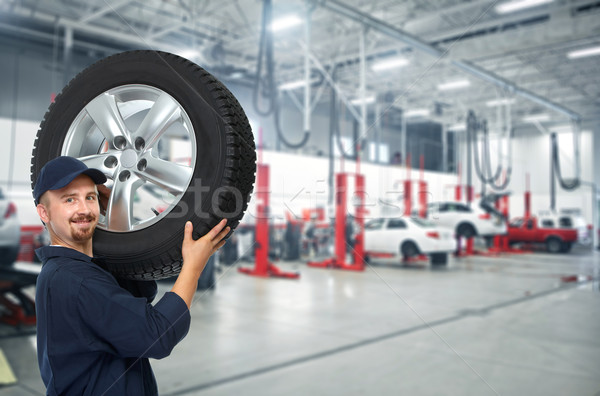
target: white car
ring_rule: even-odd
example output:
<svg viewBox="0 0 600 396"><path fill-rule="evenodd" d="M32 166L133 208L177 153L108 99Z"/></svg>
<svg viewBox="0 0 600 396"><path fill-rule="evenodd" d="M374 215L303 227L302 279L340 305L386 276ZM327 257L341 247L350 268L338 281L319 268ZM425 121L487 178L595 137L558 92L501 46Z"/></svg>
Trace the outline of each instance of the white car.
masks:
<svg viewBox="0 0 600 396"><path fill-rule="evenodd" d="M393 258L400 256L406 258L421 254L429 254L433 265L447 264L448 253L456 250L456 241L453 237L451 229L436 226L430 221L419 218L381 218L371 220L365 224L365 255L367 260L374 258Z"/></svg>
<svg viewBox="0 0 600 396"><path fill-rule="evenodd" d="M486 237L498 235L506 234L507 230L506 223L501 217L496 214L486 212L474 202L470 208L465 204L457 202L433 202L428 205L427 214L427 218L432 221L436 225L453 229L456 235L467 238L478 236Z"/></svg>
<svg viewBox="0 0 600 396"><path fill-rule="evenodd" d="M0 189L0 265L5 266L10 265L15 262L19 252L20 246L20 224L17 215L16 205L8 200Z"/></svg>

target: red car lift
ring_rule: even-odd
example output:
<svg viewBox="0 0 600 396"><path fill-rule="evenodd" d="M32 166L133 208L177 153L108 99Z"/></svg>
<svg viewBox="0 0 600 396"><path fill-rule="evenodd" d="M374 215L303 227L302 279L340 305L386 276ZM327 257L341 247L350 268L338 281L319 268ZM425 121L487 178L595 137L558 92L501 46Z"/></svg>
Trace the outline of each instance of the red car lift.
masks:
<svg viewBox="0 0 600 396"><path fill-rule="evenodd" d="M412 216L412 190L413 182L418 182L418 216L421 218L426 218L427 214L427 184L424 178L424 156L420 155L420 177L418 181L411 179L411 154L409 153L406 160L407 178L404 182L404 216L408 217ZM429 257L426 255L419 255L413 257L403 258L404 262L424 261L428 261Z"/></svg>
<svg viewBox="0 0 600 396"><path fill-rule="evenodd" d="M455 253L455 257L462 257L474 254L474 237L466 238L466 245L464 253L462 250L462 237L457 236L457 252ZM459 184L455 186L455 199L458 203L462 200L462 188L465 187L466 193L467 203L471 203L473 200L473 186L463 186Z"/></svg>
<svg viewBox="0 0 600 396"><path fill-rule="evenodd" d="M336 178L335 211L335 256L322 262L308 262L307 265L313 267L326 268L330 267L347 270L364 271L364 228L365 178L363 174L337 173ZM359 200L356 210L355 217L358 224L359 230L354 248L352 253L353 259L352 263L346 263L346 225L347 203L347 188L349 176L355 176L355 193Z"/></svg>
<svg viewBox="0 0 600 396"><path fill-rule="evenodd" d="M269 165L259 163L257 166L257 188L256 192L257 204L257 216L255 230L256 241L255 256L255 268L245 268L239 267L237 271L249 275L263 277L275 277L293 279L299 279L300 273L282 271L276 266L269 262L268 258L269 246L269 227L268 223L269 213Z"/></svg>

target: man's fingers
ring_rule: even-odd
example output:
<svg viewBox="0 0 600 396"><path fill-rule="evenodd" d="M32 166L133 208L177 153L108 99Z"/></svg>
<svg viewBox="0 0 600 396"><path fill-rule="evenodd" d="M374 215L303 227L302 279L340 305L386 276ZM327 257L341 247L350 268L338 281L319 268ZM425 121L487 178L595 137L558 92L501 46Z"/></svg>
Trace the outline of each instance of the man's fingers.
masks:
<svg viewBox="0 0 600 396"><path fill-rule="evenodd" d="M222 247L227 241L226 240L222 240L214 247L214 251L216 251Z"/></svg>
<svg viewBox="0 0 600 396"><path fill-rule="evenodd" d="M227 220L226 219L222 219L217 225L211 229L208 234L209 238L209 240L214 240L219 234L222 231L226 224Z"/></svg>
<svg viewBox="0 0 600 396"><path fill-rule="evenodd" d="M193 227L191 222L189 221L187 221L185 225L184 234L184 241L191 240L193 240L192 235Z"/></svg>
<svg viewBox="0 0 600 396"><path fill-rule="evenodd" d="M230 227L226 227L212 240L215 242L220 242L230 231Z"/></svg>

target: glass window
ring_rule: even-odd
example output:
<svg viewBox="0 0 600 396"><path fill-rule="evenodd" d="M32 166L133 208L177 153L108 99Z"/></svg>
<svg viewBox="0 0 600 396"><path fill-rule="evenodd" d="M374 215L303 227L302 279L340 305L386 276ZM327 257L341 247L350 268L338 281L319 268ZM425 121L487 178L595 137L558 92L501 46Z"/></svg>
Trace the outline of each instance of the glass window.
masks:
<svg viewBox="0 0 600 396"><path fill-rule="evenodd" d="M407 228L407 226L404 220L400 219L390 219L387 225L388 230L389 229L403 229Z"/></svg>
<svg viewBox="0 0 600 396"><path fill-rule="evenodd" d="M369 222L365 224L365 230L374 230L381 229L383 224L383 219L377 219L375 220L369 221Z"/></svg>
<svg viewBox="0 0 600 396"><path fill-rule="evenodd" d="M520 228L523 224L523 219L515 219L510 223L510 227L516 228Z"/></svg>
<svg viewBox="0 0 600 396"><path fill-rule="evenodd" d="M469 207L465 205L461 204L456 204L455 206L455 210L458 212L469 212L471 211Z"/></svg>
<svg viewBox="0 0 600 396"><path fill-rule="evenodd" d="M554 221L550 219L543 219L542 222L542 227L549 228L553 228L554 226Z"/></svg>
<svg viewBox="0 0 600 396"><path fill-rule="evenodd" d="M436 226L436 224L431 221L418 217L414 217L410 219L413 220L411 221L421 227L427 227L427 228Z"/></svg>
<svg viewBox="0 0 600 396"><path fill-rule="evenodd" d="M573 225L572 219L569 217L560 217L559 220L559 226L562 228L571 228Z"/></svg>

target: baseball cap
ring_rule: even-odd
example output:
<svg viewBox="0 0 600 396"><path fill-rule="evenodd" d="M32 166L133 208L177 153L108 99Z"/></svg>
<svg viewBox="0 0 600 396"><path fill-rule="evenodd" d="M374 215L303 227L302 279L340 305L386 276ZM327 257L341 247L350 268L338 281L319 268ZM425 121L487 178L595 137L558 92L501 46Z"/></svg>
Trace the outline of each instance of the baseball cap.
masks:
<svg viewBox="0 0 600 396"><path fill-rule="evenodd" d="M102 184L106 182L107 178L99 169L89 168L83 162L75 158L67 156L59 156L46 163L40 172L33 190L33 194L36 206L39 202L40 197L47 191L60 189L66 186L74 180L79 175L84 174L88 176L97 184Z"/></svg>

